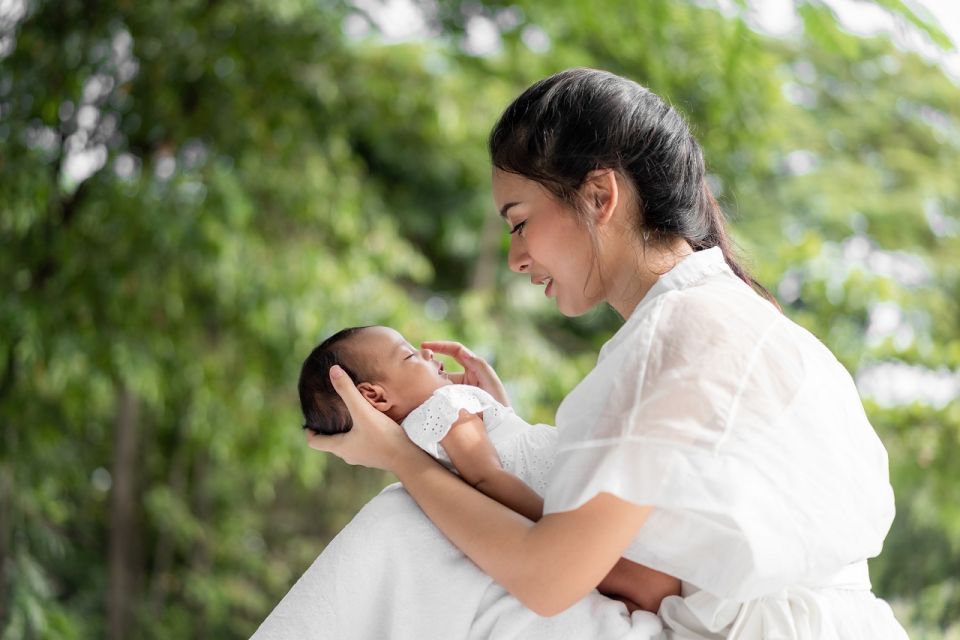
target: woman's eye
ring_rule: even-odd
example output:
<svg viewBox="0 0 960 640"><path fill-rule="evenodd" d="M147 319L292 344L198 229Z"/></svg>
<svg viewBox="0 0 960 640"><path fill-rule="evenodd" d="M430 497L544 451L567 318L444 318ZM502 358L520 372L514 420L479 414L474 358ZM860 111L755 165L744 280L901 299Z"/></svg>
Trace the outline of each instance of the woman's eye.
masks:
<svg viewBox="0 0 960 640"><path fill-rule="evenodd" d="M516 225L510 230L510 234L521 234L526 224L526 221L522 221Z"/></svg>

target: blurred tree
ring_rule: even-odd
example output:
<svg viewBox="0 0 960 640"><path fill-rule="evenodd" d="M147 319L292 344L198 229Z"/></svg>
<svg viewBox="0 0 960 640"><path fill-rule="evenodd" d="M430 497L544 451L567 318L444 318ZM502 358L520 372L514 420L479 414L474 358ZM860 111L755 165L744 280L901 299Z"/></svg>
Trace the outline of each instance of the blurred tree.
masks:
<svg viewBox="0 0 960 640"><path fill-rule="evenodd" d="M299 506L313 510L307 483L315 485L325 461L308 455L299 438L293 384L301 355L323 331L362 319L407 323L401 280L420 281L430 276L430 264L398 236L377 195L363 187L364 173L338 121L342 110L332 76L337 56L344 57L338 6L276 9L262 3L123 3L50 2L30 4L6 34L16 46L2 63L2 273L11 286L0 305L3 353L2 553L3 577L0 601L7 637L192 635L240 636L249 631L337 523L338 512L315 524L308 511L298 522L309 530L271 543L286 532L266 524L284 506L283 484L299 487ZM370 482L338 488L351 506L370 495Z"/></svg>

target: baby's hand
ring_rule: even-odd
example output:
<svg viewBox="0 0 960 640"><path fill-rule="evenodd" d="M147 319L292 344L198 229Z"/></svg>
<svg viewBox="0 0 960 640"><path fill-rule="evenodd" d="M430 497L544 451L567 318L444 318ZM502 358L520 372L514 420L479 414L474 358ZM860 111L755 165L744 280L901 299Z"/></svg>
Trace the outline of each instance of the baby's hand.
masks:
<svg viewBox="0 0 960 640"><path fill-rule="evenodd" d="M448 433L440 442L462 478L474 487L489 478L490 474L502 469L499 457L488 436L485 425L480 417L465 410L461 409L457 420Z"/></svg>
<svg viewBox="0 0 960 640"><path fill-rule="evenodd" d="M487 392L502 404L509 407L510 403L505 388L494 370L486 361L458 342L450 341L427 341L421 343L421 347L435 352L453 357L464 369L463 373L450 373L450 377L455 383L475 386Z"/></svg>

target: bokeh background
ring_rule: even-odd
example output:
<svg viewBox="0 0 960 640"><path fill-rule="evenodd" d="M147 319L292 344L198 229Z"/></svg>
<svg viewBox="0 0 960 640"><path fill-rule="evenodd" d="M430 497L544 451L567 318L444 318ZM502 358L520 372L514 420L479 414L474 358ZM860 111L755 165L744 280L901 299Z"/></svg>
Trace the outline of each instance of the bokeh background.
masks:
<svg viewBox="0 0 960 640"><path fill-rule="evenodd" d="M920 5L892 0L693 0L353 0L0 0L0 579L0 627L4 638L247 638L338 529L391 477L345 465L304 447L295 389L300 363L315 343L346 324L389 323L412 339L451 338L465 342L493 361L525 418L550 423L560 399L585 373L618 321L608 309L573 320L561 318L538 289L505 269L506 234L490 199L485 138L500 111L530 82L568 66L604 67L650 86L686 114L704 146L711 176L747 262L793 318L825 341L856 379L870 415L888 448L899 513L881 556L870 564L876 592L890 600L914 638L960 638L960 69L946 23Z"/></svg>

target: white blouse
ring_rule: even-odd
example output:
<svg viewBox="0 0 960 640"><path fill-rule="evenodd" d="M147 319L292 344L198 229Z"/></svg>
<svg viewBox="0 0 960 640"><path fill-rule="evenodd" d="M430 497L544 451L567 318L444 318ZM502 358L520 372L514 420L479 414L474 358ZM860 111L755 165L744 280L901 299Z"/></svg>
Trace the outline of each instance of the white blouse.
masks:
<svg viewBox="0 0 960 640"><path fill-rule="evenodd" d="M906 638L886 604L871 594L865 560L878 554L895 512L886 451L867 419L851 376L823 344L764 300L729 269L718 247L690 255L657 281L622 327L602 348L595 369L568 395L557 412L559 443L545 498L545 513L575 509L602 491L635 503L655 507L626 555L634 560L682 579L685 596L667 598L660 612L672 638Z"/></svg>

